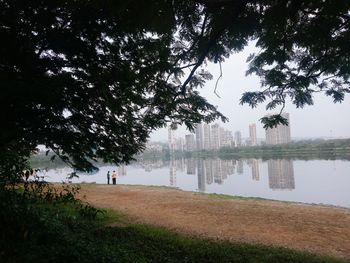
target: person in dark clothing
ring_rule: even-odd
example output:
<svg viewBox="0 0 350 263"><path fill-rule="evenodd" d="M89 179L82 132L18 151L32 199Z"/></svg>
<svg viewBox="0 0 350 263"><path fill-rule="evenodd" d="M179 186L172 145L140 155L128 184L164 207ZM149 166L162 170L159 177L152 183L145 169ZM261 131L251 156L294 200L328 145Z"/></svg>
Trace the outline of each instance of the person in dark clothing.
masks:
<svg viewBox="0 0 350 263"><path fill-rule="evenodd" d="M107 174L107 184L110 184L110 171L108 171Z"/></svg>

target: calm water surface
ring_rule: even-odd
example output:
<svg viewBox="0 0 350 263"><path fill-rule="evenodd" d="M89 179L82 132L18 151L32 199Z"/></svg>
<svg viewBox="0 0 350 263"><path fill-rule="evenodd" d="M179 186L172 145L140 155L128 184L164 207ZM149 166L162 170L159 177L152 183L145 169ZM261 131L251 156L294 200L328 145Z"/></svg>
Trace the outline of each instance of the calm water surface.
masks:
<svg viewBox="0 0 350 263"><path fill-rule="evenodd" d="M334 160L314 160L310 161L300 160L289 160L285 159L275 160L244 159L236 160L208 159L176 159L168 161L147 161L119 167L111 166L101 166L98 172L91 174L78 173L79 177L69 180L74 183L83 182L103 184L107 183L106 171L118 170L117 184L126 184L149 185L176 187L184 190L232 195L248 197L258 197L270 199L341 206L350 208L350 161ZM52 182L66 181L67 174L73 171L69 168L60 168L43 171L38 175L44 176L45 180Z"/></svg>

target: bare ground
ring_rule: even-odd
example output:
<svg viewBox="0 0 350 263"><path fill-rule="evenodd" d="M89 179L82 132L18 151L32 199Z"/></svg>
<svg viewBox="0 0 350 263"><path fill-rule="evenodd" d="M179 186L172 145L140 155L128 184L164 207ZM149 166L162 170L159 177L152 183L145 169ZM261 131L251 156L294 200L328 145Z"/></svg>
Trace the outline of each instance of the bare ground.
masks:
<svg viewBox="0 0 350 263"><path fill-rule="evenodd" d="M242 242L280 246L323 254L336 256L350 259L350 209L273 201L244 199L229 199L217 198L207 195L167 188L136 186L95 185L97 186L82 186L81 196L92 205L102 208L108 208L121 212L136 222L165 227L181 233Z"/></svg>

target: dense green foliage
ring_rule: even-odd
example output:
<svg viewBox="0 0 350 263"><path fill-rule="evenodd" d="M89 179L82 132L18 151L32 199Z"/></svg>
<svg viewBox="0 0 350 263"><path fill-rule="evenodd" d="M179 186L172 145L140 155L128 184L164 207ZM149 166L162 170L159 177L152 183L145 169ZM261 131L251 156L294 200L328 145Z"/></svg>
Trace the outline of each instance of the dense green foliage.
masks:
<svg viewBox="0 0 350 263"><path fill-rule="evenodd" d="M89 170L97 158L114 163L128 162L133 155L143 150L150 132L169 123L187 125L191 130L195 123L203 121L209 122L219 118L226 120L214 107L199 95L198 91L212 75L203 68L207 62L221 63L233 52L240 52L250 40L256 40L261 52L251 57L249 73L257 74L262 80L263 91L245 93L240 101L253 106L268 100L267 108L282 107L289 96L297 108L312 103L312 93L320 91L333 97L335 102L342 101L345 94L349 92L349 60L350 54L349 19L350 1L302 0L298 1L242 0L209 0L89 1L82 0L72 1L53 0L49 1L5 0L0 2L0 81L1 85L0 108L0 122L4 128L0 135L0 178L2 183L6 176L13 176L26 166L21 159L29 156L38 144L45 145L67 162L80 169ZM285 121L280 115L261 119L267 127Z"/></svg>
<svg viewBox="0 0 350 263"><path fill-rule="evenodd" d="M107 213L97 213L97 210L87 206L82 206L69 195L64 194L56 198L50 198L41 191L36 192L42 194L41 199L37 195L25 194L11 190L0 190L1 201L0 234L0 262L4 263L17 262L33 263L48 262L52 263L71 262L131 262L240 262L244 263L253 262L294 262L346 262L343 260L320 256L279 248L274 248L258 245L253 245L207 240L198 238L184 237L166 230L142 225L130 225L127 220L115 214ZM111 222L126 226L112 227L105 225ZM4 204L10 202L11 206Z"/></svg>
<svg viewBox="0 0 350 263"><path fill-rule="evenodd" d="M267 109L273 109L277 106L284 107L286 100L290 99L298 108L313 104L313 93L318 92L324 92L327 96L331 96L334 102L342 102L345 94L350 92L350 60L350 16L349 11L350 1L326 1L313 0L309 1L274 1L273 5L269 7L263 6L264 11L260 25L262 30L257 32L257 45L262 51L249 57L250 67L247 74L257 74L261 79L261 84L264 90L255 92L245 92L240 102L247 103L253 107L268 99ZM266 127L270 126L269 119L277 123L281 121L280 116L272 116L272 119L264 118L262 120Z"/></svg>

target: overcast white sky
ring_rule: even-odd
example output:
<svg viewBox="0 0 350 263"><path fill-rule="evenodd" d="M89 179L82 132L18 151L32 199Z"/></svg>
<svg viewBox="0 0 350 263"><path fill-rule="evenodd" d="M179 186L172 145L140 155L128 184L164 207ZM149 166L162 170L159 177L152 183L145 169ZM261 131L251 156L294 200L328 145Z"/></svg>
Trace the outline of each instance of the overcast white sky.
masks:
<svg viewBox="0 0 350 263"><path fill-rule="evenodd" d="M249 136L248 124L256 123L257 127L257 134L258 138L265 138L265 132L259 120L262 117L267 113L265 109L265 103L252 110L247 104L243 106L239 104L239 100L243 91L254 91L260 89L259 77L253 76L244 76L248 66L246 62L247 57L256 50L252 42L244 51L233 55L222 64L223 76L219 82L217 92L221 98L218 98L214 93L214 88L216 80L220 74L219 64L210 64L207 68L213 75L213 80L207 82L205 86L200 92L211 103L218 106L219 111L229 118L229 122L220 125L232 131L241 130L243 138ZM331 97L328 97L322 94L316 94L314 98L314 106L307 106L302 109L297 109L291 102L286 105L285 112L290 113L290 122L292 138L308 137L345 137L350 138L350 96L345 96L345 100L340 104L334 104ZM167 129L161 129L154 132L151 136L151 141L167 141ZM189 133L185 128L181 127L175 133L175 137L184 137L184 135ZM277 108L272 113L279 111Z"/></svg>

